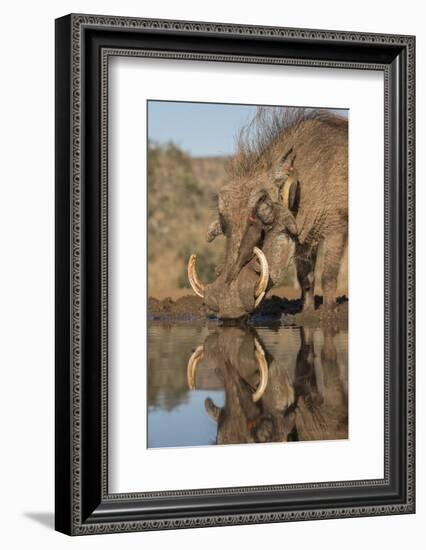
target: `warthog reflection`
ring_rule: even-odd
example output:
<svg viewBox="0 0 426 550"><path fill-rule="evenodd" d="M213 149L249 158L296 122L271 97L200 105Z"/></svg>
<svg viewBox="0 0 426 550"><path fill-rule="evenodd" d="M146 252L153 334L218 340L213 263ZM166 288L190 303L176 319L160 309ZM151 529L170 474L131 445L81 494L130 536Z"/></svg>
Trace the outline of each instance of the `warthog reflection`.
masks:
<svg viewBox="0 0 426 550"><path fill-rule="evenodd" d="M223 444L338 439L346 438L348 433L347 398L347 386L341 375L334 339L336 333L331 330L311 329L300 327L300 344L294 366L275 360L254 328L220 327L208 336L202 345L198 346L188 361L187 373L189 389L196 389L197 365L202 362L209 368L214 369L224 388L225 402L224 407L218 407L210 397L205 400L205 410L217 424L216 444Z"/></svg>

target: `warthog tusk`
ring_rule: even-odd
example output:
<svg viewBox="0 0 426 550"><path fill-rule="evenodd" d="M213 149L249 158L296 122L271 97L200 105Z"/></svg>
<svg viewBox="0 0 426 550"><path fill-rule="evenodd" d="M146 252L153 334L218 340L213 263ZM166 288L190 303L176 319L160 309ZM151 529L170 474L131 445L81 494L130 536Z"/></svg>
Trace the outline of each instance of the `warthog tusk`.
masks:
<svg viewBox="0 0 426 550"><path fill-rule="evenodd" d="M194 254L189 258L188 265L188 278L191 286L194 291L199 297L204 298L204 286L199 280L197 275L195 266L196 260L196 255Z"/></svg>
<svg viewBox="0 0 426 550"><path fill-rule="evenodd" d="M257 308L259 304L260 304L263 299L265 295L265 292L262 292L255 300L255 308Z"/></svg>
<svg viewBox="0 0 426 550"><path fill-rule="evenodd" d="M187 378L188 386L191 390L195 389L195 374L197 365L199 361L203 358L204 354L204 350L203 345L199 345L193 353L188 361L187 368Z"/></svg>
<svg viewBox="0 0 426 550"><path fill-rule="evenodd" d="M264 352L258 340L255 337L254 341L255 345L255 356L257 360L259 366L260 376L260 382L256 391L252 396L253 402L257 402L263 395L266 389L268 381L268 367Z"/></svg>
<svg viewBox="0 0 426 550"><path fill-rule="evenodd" d="M257 257L259 261L261 269L260 279L257 286L255 290L255 308L259 305L263 298L264 297L269 280L269 269L267 260L262 250L257 247L254 247L253 252Z"/></svg>

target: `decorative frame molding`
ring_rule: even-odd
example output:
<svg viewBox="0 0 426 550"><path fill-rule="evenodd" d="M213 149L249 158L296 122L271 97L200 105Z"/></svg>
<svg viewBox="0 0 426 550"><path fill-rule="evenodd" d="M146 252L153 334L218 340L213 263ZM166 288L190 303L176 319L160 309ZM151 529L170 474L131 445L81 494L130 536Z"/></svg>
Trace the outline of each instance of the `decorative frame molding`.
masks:
<svg viewBox="0 0 426 550"><path fill-rule="evenodd" d="M239 524L414 513L414 502L414 262L415 76L415 37L329 31L85 15L70 15L56 21L56 281L56 529L72 535ZM107 468L108 340L108 218L107 214L108 180L107 126L108 122L108 58L116 55L198 60L279 64L383 71L385 80L385 379L385 474L383 480L371 480L149 493L109 494ZM203 512L203 503L218 501L219 496L223 502L214 513ZM177 498L188 500L188 511L172 508ZM319 502L320 493L329 496L336 495L329 505ZM206 47L201 40L206 38L215 39ZM342 503L353 495L353 505ZM396 418L398 412L405 411L403 418ZM158 511L160 498L163 508Z"/></svg>

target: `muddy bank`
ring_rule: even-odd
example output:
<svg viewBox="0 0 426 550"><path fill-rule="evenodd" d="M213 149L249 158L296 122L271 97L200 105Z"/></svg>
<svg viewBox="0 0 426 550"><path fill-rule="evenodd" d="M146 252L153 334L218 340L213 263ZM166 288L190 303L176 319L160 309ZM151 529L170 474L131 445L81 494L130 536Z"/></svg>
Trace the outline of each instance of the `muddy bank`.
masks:
<svg viewBox="0 0 426 550"><path fill-rule="evenodd" d="M322 297L315 296L315 309L308 312L302 312L302 303L300 299L289 299L273 295L264 300L258 311L250 317L249 322L253 324L273 324L314 326L331 324L341 328L346 328L348 320L348 299L344 296L338 298L335 312L327 315L322 306ZM212 321L217 320L214 314L204 306L201 297L187 295L175 300L168 298L161 300L150 297L148 301L148 319L152 321L173 322L203 321L208 320Z"/></svg>
<svg viewBox="0 0 426 550"><path fill-rule="evenodd" d="M175 300L168 298L161 300L151 297L148 298L148 319L168 322L189 321L200 321L210 317L210 313L204 305L202 299L196 296L184 296Z"/></svg>
<svg viewBox="0 0 426 550"><path fill-rule="evenodd" d="M342 297L338 298L336 308L332 313L326 312L322 306L322 300L320 297L316 297L316 309L311 311L304 312L300 311L294 314L283 314L281 318L281 323L284 325L302 325L306 327L329 326L330 328L341 329L347 329L348 325L348 301L346 297Z"/></svg>

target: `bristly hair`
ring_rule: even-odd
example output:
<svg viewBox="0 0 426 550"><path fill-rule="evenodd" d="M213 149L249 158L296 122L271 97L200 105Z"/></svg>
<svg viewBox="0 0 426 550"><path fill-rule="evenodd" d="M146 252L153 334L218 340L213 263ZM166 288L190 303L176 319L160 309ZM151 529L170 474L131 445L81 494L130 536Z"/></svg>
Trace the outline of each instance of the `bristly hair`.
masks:
<svg viewBox="0 0 426 550"><path fill-rule="evenodd" d="M250 123L240 129L236 142L236 153L230 160L228 167L228 175L235 177L246 177L251 176L266 168L270 167L271 163L274 159L275 146L281 141L285 132L290 129L294 130L303 122L307 120L318 120L331 125L337 125L348 124L345 119L329 111L322 109L278 107L258 107L256 114Z"/></svg>

